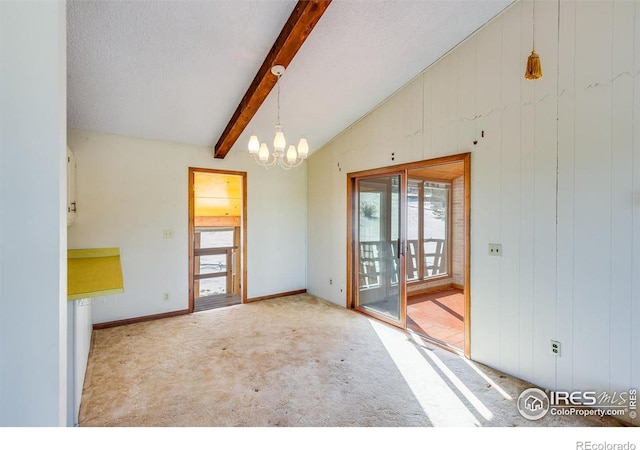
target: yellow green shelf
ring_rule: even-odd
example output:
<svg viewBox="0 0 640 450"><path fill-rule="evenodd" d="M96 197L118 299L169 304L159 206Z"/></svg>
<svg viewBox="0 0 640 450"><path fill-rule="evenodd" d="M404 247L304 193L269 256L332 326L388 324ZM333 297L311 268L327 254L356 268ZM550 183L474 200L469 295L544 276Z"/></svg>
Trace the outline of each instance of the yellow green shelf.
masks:
<svg viewBox="0 0 640 450"><path fill-rule="evenodd" d="M68 300L73 300L118 294L124 292L124 287L119 248L91 248L87 249L68 249Z"/></svg>

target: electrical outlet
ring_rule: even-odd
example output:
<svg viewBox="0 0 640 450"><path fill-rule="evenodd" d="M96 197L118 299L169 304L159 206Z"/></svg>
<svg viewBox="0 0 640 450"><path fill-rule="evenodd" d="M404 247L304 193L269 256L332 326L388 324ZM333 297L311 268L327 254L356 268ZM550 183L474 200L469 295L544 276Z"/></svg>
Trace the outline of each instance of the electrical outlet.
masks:
<svg viewBox="0 0 640 450"><path fill-rule="evenodd" d="M489 248L488 249L489 255L494 256L502 256L502 248L501 244L489 244Z"/></svg>
<svg viewBox="0 0 640 450"><path fill-rule="evenodd" d="M331 278L329 281L330 286L331 285L333 284L333 280Z"/></svg>
<svg viewBox="0 0 640 450"><path fill-rule="evenodd" d="M169 229L164 229L163 232L163 238L167 239L171 239L174 237L173 230Z"/></svg>
<svg viewBox="0 0 640 450"><path fill-rule="evenodd" d="M558 341L552 340L550 341L551 345L551 353L558 357L562 356L561 355L561 343Z"/></svg>
<svg viewBox="0 0 640 450"><path fill-rule="evenodd" d="M163 296L163 300L165 301L169 301L169 294L168 292L164 292Z"/></svg>

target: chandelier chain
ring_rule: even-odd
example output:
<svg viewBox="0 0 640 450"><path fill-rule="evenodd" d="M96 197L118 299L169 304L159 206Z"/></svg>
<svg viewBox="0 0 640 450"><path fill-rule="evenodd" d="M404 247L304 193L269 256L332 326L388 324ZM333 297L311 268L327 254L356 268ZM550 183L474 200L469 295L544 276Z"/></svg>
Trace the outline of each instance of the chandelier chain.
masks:
<svg viewBox="0 0 640 450"><path fill-rule="evenodd" d="M277 83L277 124L280 125L280 76L282 75L278 75L276 85Z"/></svg>

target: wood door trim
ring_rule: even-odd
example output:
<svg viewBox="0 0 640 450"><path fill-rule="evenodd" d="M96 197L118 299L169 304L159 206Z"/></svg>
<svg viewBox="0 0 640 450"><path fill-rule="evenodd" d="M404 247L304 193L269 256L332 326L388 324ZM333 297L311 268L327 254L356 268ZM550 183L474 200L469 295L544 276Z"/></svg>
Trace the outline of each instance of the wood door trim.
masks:
<svg viewBox="0 0 640 450"><path fill-rule="evenodd" d="M380 313L360 307L361 306L355 306L352 310L370 317L398 328L406 328L406 326L402 327L398 325L398 321L392 318Z"/></svg>
<svg viewBox="0 0 640 450"><path fill-rule="evenodd" d="M383 167L348 173L346 177L356 177L373 176L386 173L386 172L394 170L410 170L424 167L425 165L432 166L440 165L458 162L464 162L466 156L472 154L469 152L426 160Z"/></svg>
<svg viewBox="0 0 640 450"><path fill-rule="evenodd" d="M352 281L353 277L353 264L355 260L353 247L354 245L353 232L354 228L353 223L355 219L355 215L352 210L354 202L353 198L355 191L355 178L351 177L347 174L347 215L346 213L347 221L347 247L346 251L347 255L347 265L346 278L345 307L348 309L353 309L356 305L352 303L354 298L353 291L353 285Z"/></svg>
<svg viewBox="0 0 640 450"><path fill-rule="evenodd" d="M247 303L247 262L248 258L247 239L247 235L248 231L247 226L247 172L204 168L189 167L188 198L188 262L189 266L188 273L189 294L188 307L188 312L193 312L194 310L193 271L195 257L194 252L194 184L196 172L226 175L242 176L242 218L241 222L242 244L241 252L242 254L242 290L241 297L242 303Z"/></svg>
<svg viewBox="0 0 640 450"><path fill-rule="evenodd" d="M463 220L465 229L464 236L464 299L465 309L464 332L465 339L464 344L464 354L467 358L471 358L471 320L470 279L471 232L470 228L471 206L471 153L466 153L463 158L464 166L464 216Z"/></svg>
<svg viewBox="0 0 640 450"><path fill-rule="evenodd" d="M400 296L400 322L402 329L406 329L407 325L407 275L406 270L407 236L408 202L408 171L405 170L400 173L400 196L398 204L400 211L400 220L398 232L399 246L400 251L399 260L400 267L399 274Z"/></svg>
<svg viewBox="0 0 640 450"><path fill-rule="evenodd" d="M195 214L194 209L194 205L195 175L196 169L189 167L188 190L188 310L191 314L194 310L194 285L193 280L195 259L194 250L194 218Z"/></svg>
<svg viewBox="0 0 640 450"><path fill-rule="evenodd" d="M424 179L419 188L419 199L418 210L419 224L418 233L418 247L417 251L418 257L418 280L423 282L425 277L424 270L424 203Z"/></svg>

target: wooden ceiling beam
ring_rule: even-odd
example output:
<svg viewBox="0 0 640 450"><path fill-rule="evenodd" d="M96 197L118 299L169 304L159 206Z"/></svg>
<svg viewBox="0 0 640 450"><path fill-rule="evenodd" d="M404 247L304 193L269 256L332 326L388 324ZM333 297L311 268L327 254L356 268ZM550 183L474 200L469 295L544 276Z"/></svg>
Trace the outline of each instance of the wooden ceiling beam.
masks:
<svg viewBox="0 0 640 450"><path fill-rule="evenodd" d="M276 83L277 77L271 73L271 68L276 65L288 66L331 2L331 0L299 0L244 96L215 146L214 157L223 159L240 136L268 95Z"/></svg>

